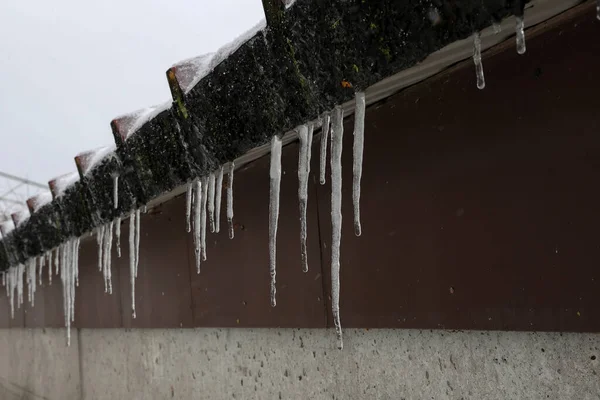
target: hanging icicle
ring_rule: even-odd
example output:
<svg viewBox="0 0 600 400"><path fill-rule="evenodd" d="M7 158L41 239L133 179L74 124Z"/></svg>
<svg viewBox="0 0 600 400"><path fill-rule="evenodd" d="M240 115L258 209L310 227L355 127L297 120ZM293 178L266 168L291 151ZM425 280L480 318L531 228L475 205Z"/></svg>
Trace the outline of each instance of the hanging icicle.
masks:
<svg viewBox="0 0 600 400"><path fill-rule="evenodd" d="M57 247L55 250L54 262L55 266L55 275L59 276L59 262L60 254L59 248L61 247ZM52 279L51 277L50 280Z"/></svg>
<svg viewBox="0 0 600 400"><path fill-rule="evenodd" d="M308 266L307 245L306 241L307 237L307 215L308 193L308 183L310 171L311 148L312 146L313 126L303 125L297 128L300 141L299 150L298 175L299 183L298 193L299 199L300 216L301 230L300 234L301 244L301 259L303 272L308 272Z"/></svg>
<svg viewBox="0 0 600 400"><path fill-rule="evenodd" d="M78 278L78 260L80 239L72 239L66 243L60 246L61 250L61 279L63 286L63 308L65 319L65 326L67 329L67 343L69 347L71 337L70 332L71 324L74 320L75 302L75 283Z"/></svg>
<svg viewBox="0 0 600 400"><path fill-rule="evenodd" d="M222 196L223 174L223 166L221 166L218 171L216 180L215 195L215 228L214 232L219 234L220 230L220 223L221 201Z"/></svg>
<svg viewBox="0 0 600 400"><path fill-rule="evenodd" d="M202 195L202 182L199 178L194 183L194 213L193 226L194 230L193 235L195 252L196 260L196 266L197 274L200 274L201 254L201 217Z"/></svg>
<svg viewBox="0 0 600 400"><path fill-rule="evenodd" d="M140 210L138 209L135 213L135 220L136 224L135 229L135 277L137 278L138 274L139 264L139 255L140 245L141 227L140 229L141 219Z"/></svg>
<svg viewBox="0 0 600 400"><path fill-rule="evenodd" d="M96 231L96 238L98 249L98 267L99 271L103 271L103 259L104 241L105 231L105 227L104 225L102 226L97 228ZM58 272L58 250L57 248L57 253L55 261L56 267Z"/></svg>
<svg viewBox="0 0 600 400"><path fill-rule="evenodd" d="M23 264L19 264L17 268L17 282L18 304L19 309L23 303L24 281L24 275L25 267Z"/></svg>
<svg viewBox="0 0 600 400"><path fill-rule="evenodd" d="M105 293L112 294L112 270L111 266L112 258L112 252L113 226L113 221L105 226L104 230L103 247L103 265L102 267L105 284Z"/></svg>
<svg viewBox="0 0 600 400"><path fill-rule="evenodd" d="M41 286L42 286L43 267L45 266L45 261L46 259L45 254L41 256L36 260L36 261L39 266L38 277L38 285Z"/></svg>
<svg viewBox="0 0 600 400"><path fill-rule="evenodd" d="M330 125L330 114L326 113L323 118L323 124L321 130L320 156L320 184L323 185L326 183L326 171L327 147Z"/></svg>
<svg viewBox="0 0 600 400"><path fill-rule="evenodd" d="M135 296L135 292L136 266L137 251L136 240L136 219L138 213L134 212L130 213L129 228L129 261L130 277L132 309L132 317L136 318Z"/></svg>
<svg viewBox="0 0 600 400"><path fill-rule="evenodd" d="M115 174L114 176L113 174L113 199L114 209L117 209L118 207L118 199L119 201L118 193L118 189L119 175Z"/></svg>
<svg viewBox="0 0 600 400"><path fill-rule="evenodd" d="M269 215L269 234L270 278L271 276L270 288L271 306L276 307L276 241L279 211L280 184L281 180L281 164L282 142L278 136L274 136L272 140L271 151L270 178L270 192Z"/></svg>
<svg viewBox="0 0 600 400"><path fill-rule="evenodd" d="M114 222L115 230L115 235L117 250L117 254L118 258L121 258L121 218L117 217Z"/></svg>
<svg viewBox="0 0 600 400"><path fill-rule="evenodd" d="M360 217L360 205L361 183L363 159L364 139L365 107L365 96L364 92L357 92L355 98L354 134L353 153L353 193L354 221L354 230L356 236L361 236L362 231Z"/></svg>
<svg viewBox="0 0 600 400"><path fill-rule="evenodd" d="M516 41L517 53L521 55L525 53L526 51L525 35L524 28L524 16L517 16L516 19Z"/></svg>
<svg viewBox="0 0 600 400"><path fill-rule="evenodd" d="M192 183L187 184L186 199L186 229L188 233L191 231L191 210L192 202L193 188Z"/></svg>
<svg viewBox="0 0 600 400"><path fill-rule="evenodd" d="M331 269L332 291L332 311L338 342L338 348L343 349L343 342L339 307L340 285L340 250L342 219L342 161L343 127L343 110L339 105L334 109L332 121L331 169L332 190L331 201L332 231L332 241L331 248L332 254Z"/></svg>
<svg viewBox="0 0 600 400"><path fill-rule="evenodd" d="M133 318L136 318L135 303L135 262L136 258L135 239L135 231L136 227L135 216L135 212L131 212L129 220L129 261L131 293L132 305L132 314Z"/></svg>
<svg viewBox="0 0 600 400"><path fill-rule="evenodd" d="M206 240L206 234L207 212L208 192L209 180L207 177L203 177L202 179L201 218L200 225L201 229L200 236L200 245L201 249L202 261L206 261L207 257Z"/></svg>
<svg viewBox="0 0 600 400"><path fill-rule="evenodd" d="M230 169L228 177L227 200L227 215L229 234L229 238L232 239L234 238L234 231L233 218L234 214L233 209L233 190L234 174L235 164L233 161L230 166Z"/></svg>
<svg viewBox="0 0 600 400"><path fill-rule="evenodd" d="M215 232L215 223L214 219L215 203L215 190L216 178L214 173L210 173L208 180L208 192L207 197L208 205L208 215L210 232L213 233Z"/></svg>
<svg viewBox="0 0 600 400"><path fill-rule="evenodd" d="M597 0L596 11L597 14L596 15L597 19L600 20L600 0Z"/></svg>
<svg viewBox="0 0 600 400"><path fill-rule="evenodd" d="M28 296L28 301L33 308L35 305L36 279L36 258L30 258L26 263L26 274L27 278Z"/></svg>
<svg viewBox="0 0 600 400"><path fill-rule="evenodd" d="M478 89L485 89L485 81L481 53L481 41L479 32L474 32L474 45L473 58L475 65L476 69L477 85Z"/></svg>
<svg viewBox="0 0 600 400"><path fill-rule="evenodd" d="M48 276L49 284L51 287L52 283L52 279L53 273L52 264L53 252L56 252L56 249L52 249L54 250L50 250L47 254L48 272Z"/></svg>

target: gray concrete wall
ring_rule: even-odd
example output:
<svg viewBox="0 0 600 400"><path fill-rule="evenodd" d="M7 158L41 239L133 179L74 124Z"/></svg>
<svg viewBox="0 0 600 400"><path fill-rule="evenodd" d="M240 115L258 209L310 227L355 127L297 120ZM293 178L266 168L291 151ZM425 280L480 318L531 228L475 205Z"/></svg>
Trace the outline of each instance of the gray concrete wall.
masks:
<svg viewBox="0 0 600 400"><path fill-rule="evenodd" d="M66 348L64 330L14 330L0 330L0 399L7 399L226 399L306 399L518 399L600 399L600 335L496 332L463 332L392 330L345 330L345 350L336 351L334 332L329 330L226 329L154 330L84 330L73 332L71 348Z"/></svg>

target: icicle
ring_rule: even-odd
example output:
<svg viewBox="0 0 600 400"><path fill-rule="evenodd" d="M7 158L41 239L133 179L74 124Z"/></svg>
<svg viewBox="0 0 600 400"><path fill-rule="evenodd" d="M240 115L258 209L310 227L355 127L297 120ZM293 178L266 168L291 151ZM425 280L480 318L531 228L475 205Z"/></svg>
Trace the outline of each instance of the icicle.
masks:
<svg viewBox="0 0 600 400"><path fill-rule="evenodd" d="M57 247L55 250L55 256L54 260L55 264L55 275L57 275L58 277L59 271L59 262L60 254L59 248L61 247Z"/></svg>
<svg viewBox="0 0 600 400"><path fill-rule="evenodd" d="M298 191L300 214L301 230L300 234L301 244L301 259L303 272L308 272L308 267L307 246L306 242L307 234L307 219L308 182L310 171L310 164L313 130L313 126L302 125L297 129L300 141L299 152L298 177L299 181L299 187Z"/></svg>
<svg viewBox="0 0 600 400"><path fill-rule="evenodd" d="M36 258L31 258L27 260L26 267L27 282L28 290L28 300L33 308L35 304L36 278Z"/></svg>
<svg viewBox="0 0 600 400"><path fill-rule="evenodd" d="M52 285L52 277L53 273L52 264L52 258L54 249L52 250L50 250L47 254L48 273L48 277L49 285Z"/></svg>
<svg viewBox="0 0 600 400"><path fill-rule="evenodd" d="M197 274L200 274L201 254L201 215L202 193L202 183L200 179L196 179L194 182L194 197L193 195L194 203L193 234L195 254L196 258L196 266Z"/></svg>
<svg viewBox="0 0 600 400"><path fill-rule="evenodd" d="M79 284L79 266L78 264L79 256L80 238L77 238L75 244L75 270L76 285L78 288Z"/></svg>
<svg viewBox="0 0 600 400"><path fill-rule="evenodd" d="M11 318L14 318L14 292L16 285L15 268L11 266L7 272L8 276L7 277L7 283L6 287L7 291L7 295L9 298L10 307L11 311Z"/></svg>
<svg viewBox="0 0 600 400"><path fill-rule="evenodd" d="M136 247L135 240L136 236L135 232L136 228L136 213L132 213L130 216L129 231L129 250L130 272L131 297L132 303L132 314L133 318L136 318L135 297L135 289L136 269L135 265L136 261Z"/></svg>
<svg viewBox="0 0 600 400"><path fill-rule="evenodd" d="M103 271L103 254L104 244L105 226L102 226L97 228L96 233L96 237L98 249L98 267L99 271ZM58 262L57 264L57 272L58 270Z"/></svg>
<svg viewBox="0 0 600 400"><path fill-rule="evenodd" d="M526 48L524 28L524 21L523 16L517 16L516 19L516 41L517 53L521 55L525 53L526 52Z"/></svg>
<svg viewBox="0 0 600 400"><path fill-rule="evenodd" d="M65 320L65 326L67 329L67 343L70 347L70 332L71 324L74 320L75 302L75 283L78 278L78 260L80 239L71 239L70 241L60 246L61 260L60 258L61 270L61 278L63 286L63 308Z"/></svg>
<svg viewBox="0 0 600 400"><path fill-rule="evenodd" d="M326 181L326 165L327 147L330 125L330 113L325 113L323 123L321 130L320 156L320 184L324 185Z"/></svg>
<svg viewBox="0 0 600 400"><path fill-rule="evenodd" d="M135 277L137 278L138 274L139 260L140 238L141 233L140 226L140 211L139 208L136 212L135 243Z"/></svg>
<svg viewBox="0 0 600 400"><path fill-rule="evenodd" d="M118 192L118 187L119 175L115 175L117 174L113 175L113 199L114 209L117 209L118 207L118 199L119 201Z"/></svg>
<svg viewBox="0 0 600 400"><path fill-rule="evenodd" d="M19 309L20 307L23 303L23 299L24 283L23 279L24 277L24 272L25 268L23 264L19 264L17 268L17 283L18 301L18 305Z"/></svg>
<svg viewBox="0 0 600 400"><path fill-rule="evenodd" d="M208 180L208 192L207 196L208 206L208 215L210 231L211 233L215 233L214 218L214 210L215 206L214 202L215 190L215 181L216 177L215 177L214 173L210 173Z"/></svg>
<svg viewBox="0 0 600 400"><path fill-rule="evenodd" d="M235 163L232 161L228 177L227 200L227 216L229 232L229 238L232 239L234 238L234 231L233 218L234 214L233 209L233 187L234 175Z"/></svg>
<svg viewBox="0 0 600 400"><path fill-rule="evenodd" d="M343 109L338 105L334 110L333 116L331 158L331 169L332 191L331 203L332 229L332 242L331 246L332 256L331 269L332 291L332 311L338 342L338 348L343 349L343 343L339 307L340 283L340 250L342 219L342 162L343 124Z"/></svg>
<svg viewBox="0 0 600 400"><path fill-rule="evenodd" d="M216 182L215 195L215 233L220 233L220 222L221 200L222 196L223 174L223 167L222 165L218 171L218 173Z"/></svg>
<svg viewBox="0 0 600 400"><path fill-rule="evenodd" d="M107 281L108 279L108 293L111 294L113 293L112 286L112 254L113 232L113 226L114 222L108 223L108 229L106 237L107 242L105 258L106 256Z"/></svg>
<svg viewBox="0 0 600 400"><path fill-rule="evenodd" d="M207 202L209 181L207 177L202 177L202 189L201 218L200 225L201 229L200 236L200 245L201 249L202 261L206 261L207 257L206 240L206 234L207 212Z"/></svg>
<svg viewBox="0 0 600 400"><path fill-rule="evenodd" d="M42 285L43 267L45 266L45 258L46 260L45 254L39 257L38 258L39 269L38 276L38 282L39 286L43 286Z"/></svg>
<svg viewBox="0 0 600 400"><path fill-rule="evenodd" d="M136 252L135 247L135 229L136 225L135 220L135 212L132 212L129 219L129 256L130 278L130 282L132 290L132 312L135 319L135 295L134 297L135 273Z"/></svg>
<svg viewBox="0 0 600 400"><path fill-rule="evenodd" d="M188 234L191 230L191 211L192 201L193 187L191 183L190 182L187 186L186 197L186 227Z"/></svg>
<svg viewBox="0 0 600 400"><path fill-rule="evenodd" d="M281 163L282 141L278 136L274 136L272 140L271 151L270 178L270 192L269 215L269 244L270 266L270 273L271 281L270 286L271 304L272 308L276 306L276 242L279 208L280 187L281 175Z"/></svg>
<svg viewBox="0 0 600 400"><path fill-rule="evenodd" d="M114 222L115 228L115 234L117 250L117 254L118 258L121 258L121 218L117 217Z"/></svg>
<svg viewBox="0 0 600 400"><path fill-rule="evenodd" d="M112 294L112 282L111 259L112 237L113 228L113 224L112 222L104 226L102 230L104 234L102 241L103 246L102 253L102 270L104 279L105 287L105 293Z"/></svg>
<svg viewBox="0 0 600 400"><path fill-rule="evenodd" d="M493 28L494 34L498 34L501 33L502 29L502 27L500 23L494 22L492 26L493 26Z"/></svg>
<svg viewBox="0 0 600 400"><path fill-rule="evenodd" d="M354 220L354 230L356 236L361 236L362 231L360 217L360 206L361 184L363 158L364 140L365 101L365 96L364 92L357 92L355 102L355 115L353 154L353 192Z"/></svg>
<svg viewBox="0 0 600 400"><path fill-rule="evenodd" d="M477 85L478 89L485 89L485 81L483 68L481 54L481 41L479 32L474 32L474 46L473 59L476 67Z"/></svg>
<svg viewBox="0 0 600 400"><path fill-rule="evenodd" d="M18 267L10 267L8 271L7 282L7 293L9 297L10 306L11 310L11 318L15 319L14 318L14 300L15 291L19 292L18 291L18 280L17 276L18 272ZM18 298L17 301L18 303Z"/></svg>
<svg viewBox="0 0 600 400"><path fill-rule="evenodd" d="M596 16L599 21L600 19L600 0L597 0L596 11L597 12Z"/></svg>

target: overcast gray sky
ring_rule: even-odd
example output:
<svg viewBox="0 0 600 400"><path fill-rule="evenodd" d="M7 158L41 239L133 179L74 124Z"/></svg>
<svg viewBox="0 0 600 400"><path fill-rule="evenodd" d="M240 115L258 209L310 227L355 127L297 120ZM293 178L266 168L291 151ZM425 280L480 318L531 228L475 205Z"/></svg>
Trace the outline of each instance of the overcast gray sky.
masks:
<svg viewBox="0 0 600 400"><path fill-rule="evenodd" d="M216 50L253 26L264 17L260 0L29 0L25 1L0 1L0 171L26 177L44 183L56 176L76 170L73 158L77 153L113 143L109 122L113 117L168 100L170 95L164 71L177 61Z"/></svg>

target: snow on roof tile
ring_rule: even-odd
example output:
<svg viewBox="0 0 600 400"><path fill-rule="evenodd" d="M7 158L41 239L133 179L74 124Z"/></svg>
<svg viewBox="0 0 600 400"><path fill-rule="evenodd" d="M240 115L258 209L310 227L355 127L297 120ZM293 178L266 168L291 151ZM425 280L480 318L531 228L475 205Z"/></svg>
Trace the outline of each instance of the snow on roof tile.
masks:
<svg viewBox="0 0 600 400"><path fill-rule="evenodd" d="M254 26L239 36L231 42L221 47L217 52L205 54L197 57L184 60L172 66L170 70L174 72L177 81L182 92L186 94L201 80L210 73L221 63L240 48L245 43L254 37L258 33L264 30L267 26L267 20L263 19Z"/></svg>
<svg viewBox="0 0 600 400"><path fill-rule="evenodd" d="M28 219L29 219L30 215L28 209L22 209L12 214L11 216L14 223L15 227L18 227Z"/></svg>
<svg viewBox="0 0 600 400"><path fill-rule="evenodd" d="M53 198L56 198L62 195L67 188L71 186L78 181L80 177L78 173L73 172L66 174L62 175L53 179L48 183L52 194Z"/></svg>
<svg viewBox="0 0 600 400"><path fill-rule="evenodd" d="M111 123L112 124L123 141L127 140L130 136L139 130L143 125L151 120L164 111L169 110L172 106L172 101L170 100L161 104L146 108L127 114L115 118Z"/></svg>
<svg viewBox="0 0 600 400"><path fill-rule="evenodd" d="M45 191L29 198L26 203L31 214L37 211L42 207L47 204L51 202L53 198L51 191Z"/></svg>
<svg viewBox="0 0 600 400"><path fill-rule="evenodd" d="M99 148L79 153L75 158L75 162L77 166L78 170L80 170L83 175L86 175L90 172L104 159L117 149L113 143L112 145Z"/></svg>
<svg viewBox="0 0 600 400"><path fill-rule="evenodd" d="M12 219L8 219L1 223L0 224L0 233L1 231L3 237L5 237L16 228Z"/></svg>

